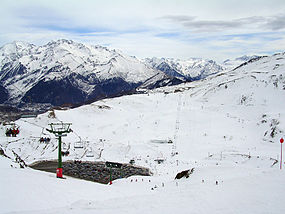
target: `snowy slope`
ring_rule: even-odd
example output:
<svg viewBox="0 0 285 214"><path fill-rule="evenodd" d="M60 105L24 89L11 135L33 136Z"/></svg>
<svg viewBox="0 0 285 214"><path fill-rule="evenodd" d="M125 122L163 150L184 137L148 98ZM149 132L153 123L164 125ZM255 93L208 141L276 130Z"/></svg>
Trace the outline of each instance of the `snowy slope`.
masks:
<svg viewBox="0 0 285 214"><path fill-rule="evenodd" d="M1 170L5 170L5 177L1 176L0 181L6 185L1 187L1 213L37 213L42 214L67 213L71 214L80 213L109 213L137 213L141 214L146 213L155 213L153 214L178 212L184 214L191 212L204 214L211 213L274 213L279 214L285 211L280 195L285 192L283 188L285 175L283 171L265 168L259 169L252 167L245 168L240 166L230 167L204 167L191 177L191 181L185 180L180 180L177 187L174 181L166 182L164 187L160 186L162 181L151 178L151 183L143 182L132 182L128 179L116 182L111 186L105 186L98 184L70 178L60 180L47 173L30 170L21 170L9 167L9 165L3 165L3 160L0 156ZM216 179L223 179L223 182L218 185L213 184ZM154 190L150 188L156 185L159 187ZM201 178L205 178L205 183L201 183Z"/></svg>
<svg viewBox="0 0 285 214"><path fill-rule="evenodd" d="M161 71L162 71L168 75L188 80L197 80L205 78L210 75L220 72L224 70L224 68L216 63L215 61L196 58L191 58L187 60L183 60L170 58L158 58L154 57L152 58L148 58L144 59L144 62L150 66Z"/></svg>
<svg viewBox="0 0 285 214"><path fill-rule="evenodd" d="M28 213L150 213L190 213L285 213L285 208L280 197L284 193L285 177L284 170L279 170L280 150L279 138L284 137L285 125L285 103L283 102L285 94L285 53L281 53L249 63L233 71L219 73L204 80L151 90L148 94L133 95L103 100L75 109L64 111L55 110L56 118L51 118L52 114L48 112L39 116L35 119L21 119L15 122L20 126L20 135L15 138L4 137L5 126L1 126L1 146L7 155L13 157L12 150L29 164L37 160L57 158L57 140L45 130L49 123L58 121L71 122L74 132L63 138L64 150L69 147L70 156L63 159L79 159L93 161L117 161L127 163L133 158L137 165L149 167L154 175L148 178L136 177L117 180L111 187L70 178L63 180L56 179L54 174L39 172L29 169L20 169L12 168L1 158L1 184L5 184L0 202L3 213L11 212ZM178 171L195 168L194 172L189 179L173 180ZM53 139L47 144L38 142L40 136L48 136ZM31 189L35 190L24 202L22 196ZM84 143L84 149L77 149L73 146L80 141ZM95 157L87 157L85 151L91 151ZM164 159L163 164L157 164L156 159ZM167 143L171 139L173 144ZM100 157L99 151L103 151Z"/></svg>

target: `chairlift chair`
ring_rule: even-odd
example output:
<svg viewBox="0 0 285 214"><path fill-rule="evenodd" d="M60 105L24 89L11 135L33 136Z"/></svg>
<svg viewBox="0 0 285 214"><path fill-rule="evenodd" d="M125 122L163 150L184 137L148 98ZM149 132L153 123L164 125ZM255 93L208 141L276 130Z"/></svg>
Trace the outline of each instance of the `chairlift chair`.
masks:
<svg viewBox="0 0 285 214"><path fill-rule="evenodd" d="M94 152L93 154L92 148L88 148L87 152L86 153L86 157L94 157Z"/></svg>
<svg viewBox="0 0 285 214"><path fill-rule="evenodd" d="M45 128L43 128L41 133L39 141L42 142L49 143L51 141L51 137L50 134L47 134L43 131L45 131Z"/></svg>
<svg viewBox="0 0 285 214"><path fill-rule="evenodd" d="M74 148L76 149L80 149L84 148L84 143L81 141L76 142L74 144Z"/></svg>
<svg viewBox="0 0 285 214"><path fill-rule="evenodd" d="M86 157L94 157L94 154L92 153L88 153L87 152Z"/></svg>
<svg viewBox="0 0 285 214"><path fill-rule="evenodd" d="M48 137L40 137L39 141L42 143L44 142L45 143L49 143L51 139Z"/></svg>
<svg viewBox="0 0 285 214"><path fill-rule="evenodd" d="M7 126L11 127L9 126L12 126L16 124L13 122L8 122L4 121L3 124L5 127Z"/></svg>
<svg viewBox="0 0 285 214"><path fill-rule="evenodd" d="M4 122L3 125L6 126L10 127L17 126L14 122Z"/></svg>
<svg viewBox="0 0 285 214"><path fill-rule="evenodd" d="M62 148L63 150L67 150L67 144L63 142L62 144Z"/></svg>
<svg viewBox="0 0 285 214"><path fill-rule="evenodd" d="M64 156L68 156L70 153L68 150L66 151L61 151L61 155Z"/></svg>
<svg viewBox="0 0 285 214"><path fill-rule="evenodd" d="M6 128L6 133L5 133L7 137L12 137L10 136L15 137L19 134L19 126L14 123L6 123L8 124L4 124Z"/></svg>

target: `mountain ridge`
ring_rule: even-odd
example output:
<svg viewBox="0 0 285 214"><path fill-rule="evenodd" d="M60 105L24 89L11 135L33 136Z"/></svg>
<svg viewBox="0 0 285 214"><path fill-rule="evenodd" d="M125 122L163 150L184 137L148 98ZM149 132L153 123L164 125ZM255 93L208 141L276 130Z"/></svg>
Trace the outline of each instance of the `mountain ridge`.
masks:
<svg viewBox="0 0 285 214"><path fill-rule="evenodd" d="M162 72L152 69L134 58L101 46L92 46L63 39L50 42L42 46L37 46L23 42L15 42L7 44L0 48L0 83L9 93L8 99L3 102L20 105L29 101L40 103L49 103L53 105L61 105L67 102L75 104L82 103L91 99L113 96L117 94L131 91L136 87L152 77L160 73L162 78L168 78ZM40 88L41 94L36 93ZM61 91L61 95L55 96ZM62 90L65 88L69 90Z"/></svg>
<svg viewBox="0 0 285 214"><path fill-rule="evenodd" d="M78 105L94 101L105 98L119 96L132 93L141 93L141 91L198 80L223 72L228 69L214 61L195 58L184 60L169 58L147 58L141 61L135 57L126 55L120 51L97 45L84 44L65 39L55 40L41 46L37 46L26 42L16 41L0 47L0 92L1 96L0 103L24 109L28 106L29 109L33 103L38 107L42 106L45 109L54 106L60 106L65 104L72 105ZM245 57L238 60L244 63Z"/></svg>
<svg viewBox="0 0 285 214"><path fill-rule="evenodd" d="M177 77L187 81L192 81L196 80L203 79L209 76L222 71L226 69L219 65L215 62L216 61L197 58L190 58L186 60L177 59L169 58L158 58L154 57L152 58L148 58L144 59L144 62L152 67L164 72L165 73L171 76Z"/></svg>

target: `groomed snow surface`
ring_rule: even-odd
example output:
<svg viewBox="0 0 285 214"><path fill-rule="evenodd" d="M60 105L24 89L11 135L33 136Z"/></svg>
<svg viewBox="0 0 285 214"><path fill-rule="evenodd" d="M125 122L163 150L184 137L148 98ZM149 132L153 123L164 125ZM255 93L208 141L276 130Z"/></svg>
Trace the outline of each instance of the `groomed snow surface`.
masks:
<svg viewBox="0 0 285 214"><path fill-rule="evenodd" d="M45 130L51 122L63 121L72 123L73 132L63 139L65 149L69 148L70 155L63 160L79 159L89 161L115 161L127 163L133 158L136 165L149 167L154 175L149 177L135 176L114 181L112 185L105 185L64 176L67 179L57 179L54 174L33 170L29 168L21 169L14 161L0 156L0 191L0 213L72 213L98 213L102 214L127 213L195 213L199 214L218 213L226 214L233 213L285 213L284 197L285 189L285 169L280 170L280 146L279 139L284 136L285 125L284 54L265 58L234 71L222 73L205 80L172 87L158 89L145 94L127 96L99 101L92 104L69 110L55 110L55 118L51 118L50 111L35 118L21 119L15 122L20 128L19 137L9 138L5 137L5 126L1 125L1 147L8 156L13 157L13 151L29 164L39 160L57 158L57 140ZM175 175L180 171L193 168L195 169L188 179L174 180ZM39 137L51 137L51 143L39 143ZM79 142L83 142L85 148L79 149L73 148ZM157 158L165 161L160 164L154 162ZM86 153L92 153L93 157L87 157ZM173 144L167 143L171 139Z"/></svg>

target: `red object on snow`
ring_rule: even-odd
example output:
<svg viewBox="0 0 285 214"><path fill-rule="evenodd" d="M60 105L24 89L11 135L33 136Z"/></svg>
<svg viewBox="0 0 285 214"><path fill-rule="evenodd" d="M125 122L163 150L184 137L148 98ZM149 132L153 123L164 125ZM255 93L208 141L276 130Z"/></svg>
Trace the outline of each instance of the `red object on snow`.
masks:
<svg viewBox="0 0 285 214"><path fill-rule="evenodd" d="M57 178L62 178L63 173L62 172L62 168L57 168L56 172Z"/></svg>
<svg viewBox="0 0 285 214"><path fill-rule="evenodd" d="M281 146L281 150L280 163L280 171L282 168L282 147L284 140L282 137L280 140Z"/></svg>

